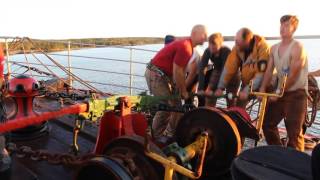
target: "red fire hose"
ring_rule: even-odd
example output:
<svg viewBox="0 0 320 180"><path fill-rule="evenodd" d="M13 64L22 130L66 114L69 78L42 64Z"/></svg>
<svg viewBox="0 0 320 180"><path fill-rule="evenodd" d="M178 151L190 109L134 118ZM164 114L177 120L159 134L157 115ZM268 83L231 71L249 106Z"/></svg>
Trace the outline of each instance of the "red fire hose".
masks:
<svg viewBox="0 0 320 180"><path fill-rule="evenodd" d="M75 105L69 106L57 111L45 112L40 114L27 117L19 118L8 121L6 123L0 124L0 133L6 132L18 129L35 124L38 124L47 120L63 116L69 114L78 114L84 112L86 112L88 108L87 104L77 104Z"/></svg>

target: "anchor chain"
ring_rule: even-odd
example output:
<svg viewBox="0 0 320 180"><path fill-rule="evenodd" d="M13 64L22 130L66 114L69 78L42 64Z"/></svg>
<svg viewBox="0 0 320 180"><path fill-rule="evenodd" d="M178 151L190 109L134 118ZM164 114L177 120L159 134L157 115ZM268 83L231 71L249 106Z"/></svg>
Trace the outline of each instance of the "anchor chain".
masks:
<svg viewBox="0 0 320 180"><path fill-rule="evenodd" d="M78 166L91 159L94 157L100 156L92 153L88 153L80 156L75 156L70 154L62 153L56 153L50 152L46 150L41 149L39 150L33 150L31 147L27 146L23 146L17 147L17 145L13 143L8 143L7 148L10 154L14 154L19 158L28 158L34 161L46 161L50 164L55 165Z"/></svg>
<svg viewBox="0 0 320 180"><path fill-rule="evenodd" d="M78 166L80 166L95 157L106 157L106 156L102 155L98 155L91 153L89 153L79 156L63 153L56 153L50 152L46 150L41 149L37 150L33 150L31 147L27 146L23 146L17 147L18 146L14 143L8 143L7 148L7 149L10 154L14 154L17 158L28 158L34 161L45 161L52 165ZM122 155L124 154L113 154L107 157L115 160L116 161L124 167L130 173L134 180L140 180L139 173L137 172L137 168L133 160L133 155L129 153L129 154Z"/></svg>
<svg viewBox="0 0 320 180"><path fill-rule="evenodd" d="M58 101L61 97L63 99L68 98L74 101L83 100L87 98L89 98L92 96L88 95L81 95L74 93L69 94L61 92L53 92L55 93L46 92L45 95L46 96L50 98L57 99Z"/></svg>

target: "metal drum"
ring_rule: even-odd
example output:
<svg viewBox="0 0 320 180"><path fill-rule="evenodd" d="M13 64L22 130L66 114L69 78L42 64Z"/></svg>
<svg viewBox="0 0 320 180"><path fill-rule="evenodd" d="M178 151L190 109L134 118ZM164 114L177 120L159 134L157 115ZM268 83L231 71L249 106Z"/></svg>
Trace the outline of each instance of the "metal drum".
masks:
<svg viewBox="0 0 320 180"><path fill-rule="evenodd" d="M307 180L312 180L311 169L311 157L304 153L295 150L291 148L287 148L280 146L263 146L247 150L240 154L234 161L232 165L232 176L234 180L275 180L279 179L284 180L296 180L300 179Z"/></svg>
<svg viewBox="0 0 320 180"><path fill-rule="evenodd" d="M106 146L104 150L104 154L117 160L124 167L128 170L130 174L134 179L147 180L162 180L164 176L164 169L162 165L146 156L144 152L144 138L140 136L134 135L136 136L124 136L117 138L112 141ZM157 146L150 142L150 147L152 151L160 155L165 157L162 151Z"/></svg>
<svg viewBox="0 0 320 180"><path fill-rule="evenodd" d="M176 131L176 139L179 145L180 146L184 147L195 141L198 136L204 131L208 132L209 137L208 140L208 144L203 171L203 178L211 178L219 176L228 173L232 162L235 157L240 153L241 149L241 140L239 132L235 123L228 115L221 111L215 108L199 108L188 112L181 118L178 124ZM192 166L195 166L195 162L193 162Z"/></svg>
<svg viewBox="0 0 320 180"><path fill-rule="evenodd" d="M90 179L95 180L133 180L129 173L124 166L123 166L118 162L112 158L108 157L94 157L82 166L82 167L78 172L75 178L77 180L86 180Z"/></svg>

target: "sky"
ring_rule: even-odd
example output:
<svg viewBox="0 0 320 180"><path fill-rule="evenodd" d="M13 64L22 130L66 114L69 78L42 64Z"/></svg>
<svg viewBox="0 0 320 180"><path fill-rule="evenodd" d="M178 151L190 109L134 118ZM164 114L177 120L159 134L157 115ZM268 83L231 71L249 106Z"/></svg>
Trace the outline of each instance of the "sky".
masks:
<svg viewBox="0 0 320 180"><path fill-rule="evenodd" d="M249 27L254 33L266 36L279 36L279 20L282 15L287 14L293 14L298 16L300 23L296 35L320 35L320 0L267 0L263 1L259 0L181 0L5 0L1 2L2 18L0 28L0 36L17 36L22 37L26 36L39 39L95 38L122 37L163 37L167 34L172 34L178 36L185 36L189 35L192 27L196 24L203 24L207 26L209 34L216 32L220 32L224 35L233 35L242 27Z"/></svg>

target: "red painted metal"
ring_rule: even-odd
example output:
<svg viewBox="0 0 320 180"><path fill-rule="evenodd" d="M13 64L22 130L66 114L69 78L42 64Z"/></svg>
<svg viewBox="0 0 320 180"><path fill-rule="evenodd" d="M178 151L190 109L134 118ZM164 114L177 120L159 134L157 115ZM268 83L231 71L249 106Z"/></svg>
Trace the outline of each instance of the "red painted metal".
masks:
<svg viewBox="0 0 320 180"><path fill-rule="evenodd" d="M244 108L238 107L231 107L226 110L231 111L237 112L246 120L249 122L251 122L251 118L249 114L248 114Z"/></svg>
<svg viewBox="0 0 320 180"><path fill-rule="evenodd" d="M112 111L106 112L100 121L100 125L95 148L94 153L98 154L102 154L106 146L114 139L121 136L128 135L128 136L133 135L137 135L144 136L147 125L147 121L144 115L140 113L132 113L131 111L132 105L127 97L122 97L124 98L120 98L120 114L118 115Z"/></svg>
<svg viewBox="0 0 320 180"><path fill-rule="evenodd" d="M7 123L0 124L0 133L6 132L18 129L29 126L30 125L38 124L45 121L49 120L69 114L77 114L81 113L86 112L88 108L88 104L76 104L78 105L73 105L62 109L57 111L47 112L41 113L41 114L24 117L17 118L6 122Z"/></svg>
<svg viewBox="0 0 320 180"><path fill-rule="evenodd" d="M135 113L131 115L133 120L132 122L133 126L133 127L135 134L142 136L144 136L148 125L147 122L147 120L144 114L140 113Z"/></svg>
<svg viewBox="0 0 320 180"><path fill-rule="evenodd" d="M121 136L122 122L121 117L117 116L114 112L110 111L104 114L100 120L99 131L96 142L95 146L94 153L98 154L102 154L103 152L104 147L112 140L120 136Z"/></svg>
<svg viewBox="0 0 320 180"><path fill-rule="evenodd" d="M121 97L119 103L120 101L120 114L122 125L121 134L124 135L133 135L135 134L133 129L132 122L132 115L131 117L132 112L131 111L132 105L128 97Z"/></svg>
<svg viewBox="0 0 320 180"><path fill-rule="evenodd" d="M38 83L35 79L25 75L19 75L19 76L10 80L9 83L8 92L10 96L15 97L33 97L37 95L38 95L38 89L40 88Z"/></svg>
<svg viewBox="0 0 320 180"><path fill-rule="evenodd" d="M33 110L33 99L38 93L39 86L36 80L27 76L20 76L9 81L8 93L15 99L17 106L17 112L10 120L3 124L0 124L0 133L7 132L25 127L42 123L50 119L53 119L68 114L77 114L88 111L88 104L79 104L70 106L54 112L45 112L37 115ZM117 111L111 111L105 112L100 121L99 133L97 137L94 153L98 154L102 154L105 147L113 140L121 136L128 135L128 136L137 135L143 136L147 127L147 121L144 115L131 113L132 105L129 97L120 97L119 102L120 113Z"/></svg>
<svg viewBox="0 0 320 180"><path fill-rule="evenodd" d="M10 80L8 84L8 94L13 98L16 103L16 111L14 116L10 117L10 119L19 118L23 117L36 115L36 114L33 109L33 101L35 96L38 95L39 84L38 83L35 79L28 76L23 75L19 75L19 76Z"/></svg>

